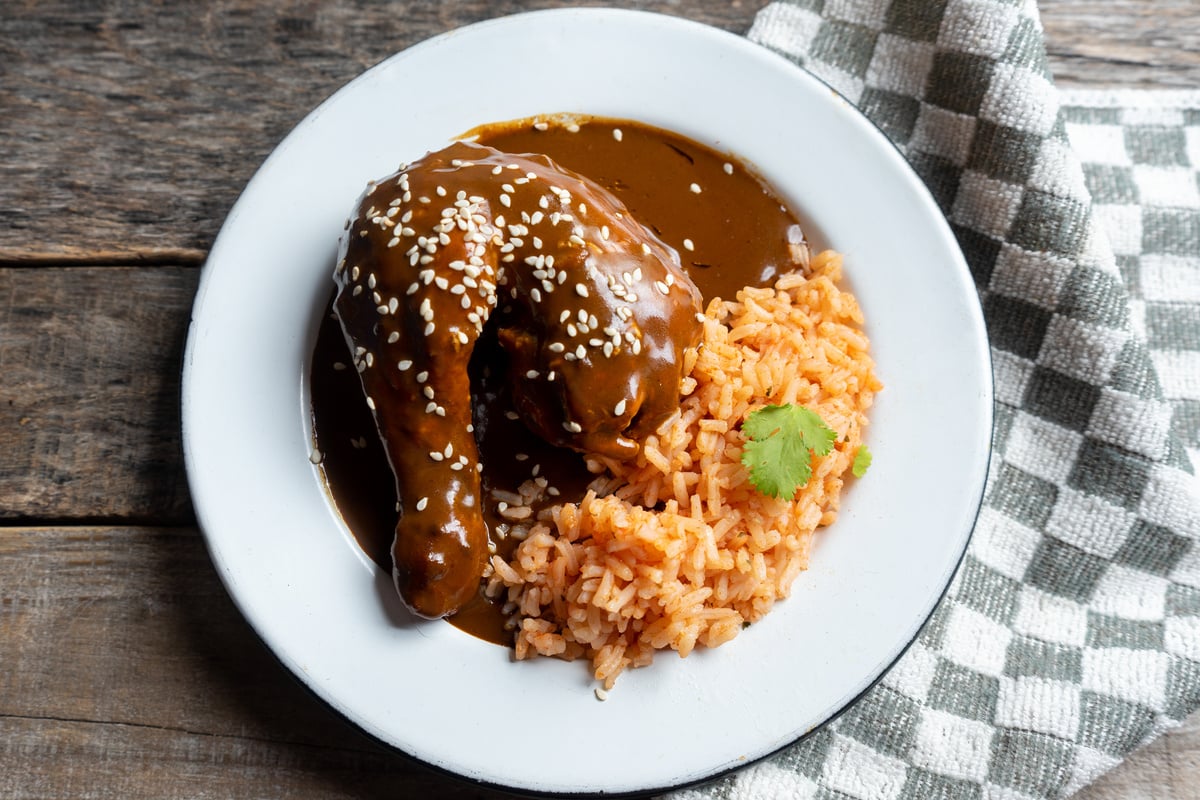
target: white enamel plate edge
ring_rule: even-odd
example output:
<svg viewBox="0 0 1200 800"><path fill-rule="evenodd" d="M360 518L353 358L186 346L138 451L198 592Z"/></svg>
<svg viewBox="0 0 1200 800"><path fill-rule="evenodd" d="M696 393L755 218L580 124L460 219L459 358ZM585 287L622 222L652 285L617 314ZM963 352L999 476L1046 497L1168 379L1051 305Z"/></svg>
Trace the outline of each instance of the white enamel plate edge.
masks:
<svg viewBox="0 0 1200 800"><path fill-rule="evenodd" d="M633 792L686 785L738 767L783 747L844 709L882 674L909 644L943 593L965 548L982 496L991 436L991 373L984 326L968 270L937 207L901 157L871 124L829 88L783 59L737 36L676 18L631 11L572 9L516 15L453 31L404 51L353 80L309 115L266 160L228 216L204 268L185 357L183 396L184 449L196 512L218 572L244 616L283 663L338 712L390 746L465 778L533 792ZM822 534L811 568L770 616L722 648L681 660L667 651L648 669L626 671L605 703L596 700L585 664L543 660L515 664L506 650L471 638L448 625L405 622L385 576L360 554L327 500L309 458L306 364L317 317L328 296L334 249L347 214L366 182L482 123L557 112L632 118L673 129L751 162L812 222L820 239L846 254L848 279L863 307L884 389L873 410L868 440L877 458L866 478L850 485L839 522Z"/></svg>

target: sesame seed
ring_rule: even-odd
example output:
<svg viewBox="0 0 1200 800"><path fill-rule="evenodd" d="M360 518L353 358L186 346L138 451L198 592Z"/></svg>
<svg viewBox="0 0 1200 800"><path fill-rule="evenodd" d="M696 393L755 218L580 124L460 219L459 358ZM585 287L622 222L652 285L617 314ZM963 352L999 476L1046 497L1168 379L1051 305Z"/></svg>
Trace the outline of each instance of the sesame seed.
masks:
<svg viewBox="0 0 1200 800"><path fill-rule="evenodd" d="M732 164L728 162L723 164L723 168L726 174L733 174L734 169Z"/></svg>
<svg viewBox="0 0 1200 800"><path fill-rule="evenodd" d="M537 379L540 374L537 370L531 370L526 371L526 379Z"/></svg>
<svg viewBox="0 0 1200 800"><path fill-rule="evenodd" d="M613 413L614 413L614 416L621 416L624 414L626 407L626 400L622 399L615 405Z"/></svg>
<svg viewBox="0 0 1200 800"><path fill-rule="evenodd" d="M511 200L508 194L500 194L499 200L502 205L506 207L511 207Z"/></svg>
<svg viewBox="0 0 1200 800"><path fill-rule="evenodd" d="M567 421L563 423L564 429L571 433L578 433L582 432L582 428L580 424L576 422L572 421Z"/></svg>
<svg viewBox="0 0 1200 800"><path fill-rule="evenodd" d="M426 406L425 413L434 413L438 407L436 402L430 401Z"/></svg>
<svg viewBox="0 0 1200 800"><path fill-rule="evenodd" d="M572 122L566 126L566 130L571 133L576 133L580 131L580 126L576 123Z"/></svg>
<svg viewBox="0 0 1200 800"><path fill-rule="evenodd" d="M366 396L366 403L371 410L375 410L376 406L373 400L370 396Z"/></svg>
<svg viewBox="0 0 1200 800"><path fill-rule="evenodd" d="M417 511L424 511L428 504L428 497L422 497L417 501L416 506Z"/></svg>
<svg viewBox="0 0 1200 800"><path fill-rule="evenodd" d="M548 130L549 126L548 122L542 121L538 121L533 124L534 129L540 131L544 131Z"/></svg>
<svg viewBox="0 0 1200 800"><path fill-rule="evenodd" d="M412 367L413 363L411 360L406 359L398 362L397 366L400 371L406 371Z"/></svg>
<svg viewBox="0 0 1200 800"><path fill-rule="evenodd" d="M515 412L510 410L505 412L505 418L511 421L515 421L519 419L519 415Z"/></svg>
<svg viewBox="0 0 1200 800"><path fill-rule="evenodd" d="M699 194L702 192L701 187L696 183L691 183L689 188L692 193Z"/></svg>
<svg viewBox="0 0 1200 800"><path fill-rule="evenodd" d="M342 362L336 361L332 364L334 371L340 371L344 370L347 366Z"/></svg>
<svg viewBox="0 0 1200 800"><path fill-rule="evenodd" d="M427 337L433 333L435 329L435 324L432 322L428 322L424 330L424 335Z"/></svg>
<svg viewBox="0 0 1200 800"><path fill-rule="evenodd" d="M444 458L444 454L439 451L430 451L429 456L433 461L438 462L442 461Z"/></svg>
<svg viewBox="0 0 1200 800"><path fill-rule="evenodd" d="M622 141L623 135L621 129L615 127L612 132L613 138L618 142Z"/></svg>
<svg viewBox="0 0 1200 800"><path fill-rule="evenodd" d="M684 248L689 251L694 251L695 247L693 241L690 239L684 239L683 244Z"/></svg>
<svg viewBox="0 0 1200 800"><path fill-rule="evenodd" d="M575 287L576 292L580 297L587 298L589 294L587 286L581 283L577 283Z"/></svg>

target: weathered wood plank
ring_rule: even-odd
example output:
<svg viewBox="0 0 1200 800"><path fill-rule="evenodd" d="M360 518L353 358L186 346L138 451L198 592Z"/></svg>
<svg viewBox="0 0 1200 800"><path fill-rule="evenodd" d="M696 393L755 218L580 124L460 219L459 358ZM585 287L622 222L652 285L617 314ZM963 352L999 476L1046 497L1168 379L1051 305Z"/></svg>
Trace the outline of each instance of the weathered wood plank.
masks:
<svg viewBox="0 0 1200 800"><path fill-rule="evenodd" d="M0 260L39 257L102 258L134 257L149 253L203 258L229 208L264 156L307 112L342 84L383 58L437 33L483 19L561 3L526 4L512 0L449 3L283 2L236 1L159 4L124 2L104 3L7 2L0 23L0 148L7 154L0 162ZM687 5L687 15L737 31L746 29L757 4L704 0ZM614 5L679 13L682 7L667 0L625 0Z"/></svg>
<svg viewBox="0 0 1200 800"><path fill-rule="evenodd" d="M429 3L412 0L382 4L351 0L324 3L242 0L163 4L134 0L104 3L12 1L0 16L0 189L0 260L164 258L200 262L228 209L265 155L319 101L370 65L429 36L479 20L528 9L564 5L554 0L487 0ZM1043 0L1042 5L1056 76L1072 84L1200 85L1200 21L1193 0ZM699 0L682 5L672 0L614 0L611 5L680 14L736 32L744 32L765 0Z"/></svg>
<svg viewBox="0 0 1200 800"><path fill-rule="evenodd" d="M1154 741L1134 754L1099 780L1076 795L1076 800L1200 800L1200 711L1190 717L1178 728Z"/></svg>
<svg viewBox="0 0 1200 800"><path fill-rule="evenodd" d="M180 363L199 271L193 268L75 268L0 268L0 463L0 520L136 519L170 524L191 521L192 513L182 464L179 409Z"/></svg>
<svg viewBox="0 0 1200 800"><path fill-rule="evenodd" d="M0 687L0 796L8 798L184 798L393 796L475 798L500 796L435 773L371 741L300 686L262 645L225 594L196 529L72 528L0 528L0 639L3 643Z"/></svg>
<svg viewBox="0 0 1200 800"><path fill-rule="evenodd" d="M1200 88L1200 8L1193 0L1042 0L1038 4L1047 37L1047 48L1052 72L1060 85L1077 87Z"/></svg>

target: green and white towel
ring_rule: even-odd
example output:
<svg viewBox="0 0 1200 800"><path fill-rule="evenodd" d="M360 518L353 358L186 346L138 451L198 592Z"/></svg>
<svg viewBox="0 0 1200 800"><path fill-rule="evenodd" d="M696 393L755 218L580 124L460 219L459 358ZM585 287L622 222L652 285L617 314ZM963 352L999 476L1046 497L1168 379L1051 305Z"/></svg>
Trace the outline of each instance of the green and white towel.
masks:
<svg viewBox="0 0 1200 800"><path fill-rule="evenodd" d="M946 598L911 649L877 687L835 722L768 761L677 798L1000 798L1012 800L1069 796L1200 706L1200 498L1193 466L1200 451L1200 92L1099 94L1058 92L1047 69L1043 33L1034 2L1013 0L785 0L761 10L748 36L814 72L865 112L899 147L940 203L970 264L987 322L994 363L997 423L986 499L967 556Z"/></svg>

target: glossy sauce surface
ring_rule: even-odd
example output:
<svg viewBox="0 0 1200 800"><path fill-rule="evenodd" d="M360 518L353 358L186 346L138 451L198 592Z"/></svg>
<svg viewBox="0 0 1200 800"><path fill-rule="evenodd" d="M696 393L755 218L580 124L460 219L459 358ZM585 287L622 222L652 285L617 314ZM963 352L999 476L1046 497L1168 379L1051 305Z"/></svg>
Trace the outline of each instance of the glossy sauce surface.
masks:
<svg viewBox="0 0 1200 800"><path fill-rule="evenodd" d="M764 285L793 266L797 244L803 241L798 220L756 176L740 163L675 134L628 121L589 119L535 126L531 121L485 126L468 134L480 143L510 153L540 153L604 186L622 201L637 220L678 251L681 262L706 299L729 297L745 285ZM341 515L366 553L389 572L397 503L394 478L337 320L328 313L318 336L311 369L314 430L329 491ZM475 435L480 450L483 516L498 552L509 553L516 542L504 534L514 527L499 497L516 494L523 483L536 481L551 492L533 503L534 515L542 505L579 499L591 478L577 452L548 444L514 418L512 390L506 378L509 358L492 336L479 339L470 367ZM489 641L510 643L499 608L479 596L447 621Z"/></svg>

